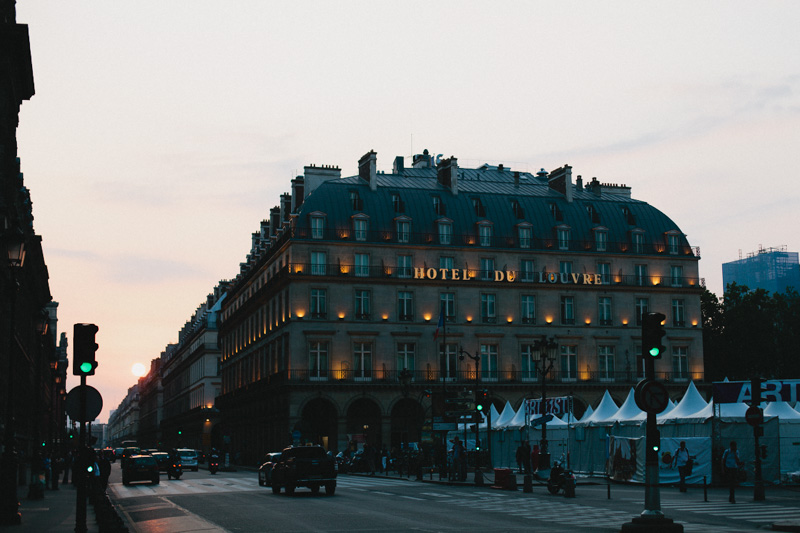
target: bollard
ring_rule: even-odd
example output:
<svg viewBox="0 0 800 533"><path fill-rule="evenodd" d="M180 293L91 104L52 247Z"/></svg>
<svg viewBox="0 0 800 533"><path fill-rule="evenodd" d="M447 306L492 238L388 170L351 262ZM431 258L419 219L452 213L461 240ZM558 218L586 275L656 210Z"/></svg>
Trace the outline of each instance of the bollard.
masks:
<svg viewBox="0 0 800 533"><path fill-rule="evenodd" d="M609 482L607 485L607 499L611 500L611 486Z"/></svg>
<svg viewBox="0 0 800 533"><path fill-rule="evenodd" d="M707 477L705 476L703 476L703 486L704 498L704 502L708 502L707 483Z"/></svg>
<svg viewBox="0 0 800 533"><path fill-rule="evenodd" d="M482 473L480 469L481 468L476 467L475 470L474 481L476 486L480 487L484 487L484 482Z"/></svg>
<svg viewBox="0 0 800 533"><path fill-rule="evenodd" d="M523 492L526 493L531 493L533 492L531 475L527 473L524 477L523 484Z"/></svg>
<svg viewBox="0 0 800 533"><path fill-rule="evenodd" d="M421 464L419 464L417 470L416 480L421 481L423 480L423 468Z"/></svg>

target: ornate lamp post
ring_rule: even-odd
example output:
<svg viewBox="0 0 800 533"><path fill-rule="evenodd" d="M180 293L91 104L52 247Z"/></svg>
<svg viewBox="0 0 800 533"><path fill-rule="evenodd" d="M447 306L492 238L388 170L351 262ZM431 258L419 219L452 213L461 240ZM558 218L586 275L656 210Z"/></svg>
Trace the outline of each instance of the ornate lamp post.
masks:
<svg viewBox="0 0 800 533"><path fill-rule="evenodd" d="M22 235L13 232L4 236L8 264L11 275L8 340L6 348L7 367L6 371L7 387L7 398L4 416L4 431L3 444L4 448L0 462L0 524L21 524L21 517L17 495L17 475L18 461L15 446L15 406L14 351L16 296L19 284L16 274L24 266L25 252L25 245Z"/></svg>
<svg viewBox="0 0 800 533"><path fill-rule="evenodd" d="M547 415L546 376L553 368L557 355L559 346L552 337L548 339L545 335L542 338L533 344L533 358L541 378L541 392L542 396L541 403L542 408L541 410L542 416ZM550 467L550 458L547 437L547 424L546 421L542 424L542 437L540 443L539 468L546 469Z"/></svg>

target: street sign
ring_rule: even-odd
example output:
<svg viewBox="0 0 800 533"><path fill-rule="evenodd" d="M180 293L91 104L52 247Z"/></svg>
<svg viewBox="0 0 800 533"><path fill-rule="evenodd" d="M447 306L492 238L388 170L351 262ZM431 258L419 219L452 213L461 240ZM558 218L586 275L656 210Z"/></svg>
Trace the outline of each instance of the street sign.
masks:
<svg viewBox="0 0 800 533"><path fill-rule="evenodd" d="M530 425L534 427L545 424L553 419L553 415L549 414L547 414L539 417L533 420Z"/></svg>
<svg viewBox="0 0 800 533"><path fill-rule="evenodd" d="M669 401L669 397L668 392L664 384L658 381L646 379L637 384L634 395L637 406L645 412L658 414L664 411L668 405Z"/></svg>
<svg viewBox="0 0 800 533"><path fill-rule="evenodd" d="M746 410L745 416L746 422L750 425L754 427L761 425L763 422L763 412L760 407L753 405Z"/></svg>
<svg viewBox="0 0 800 533"><path fill-rule="evenodd" d="M81 386L74 387L67 395L65 403L65 410L68 416L73 420L79 422L90 422L96 419L102 410L103 403L101 394L93 387L85 385L86 391L86 406L85 413L81 413L80 406L80 390Z"/></svg>
<svg viewBox="0 0 800 533"><path fill-rule="evenodd" d="M457 411L447 411L446 414L448 417L469 416L473 415L475 411L473 410L461 410Z"/></svg>

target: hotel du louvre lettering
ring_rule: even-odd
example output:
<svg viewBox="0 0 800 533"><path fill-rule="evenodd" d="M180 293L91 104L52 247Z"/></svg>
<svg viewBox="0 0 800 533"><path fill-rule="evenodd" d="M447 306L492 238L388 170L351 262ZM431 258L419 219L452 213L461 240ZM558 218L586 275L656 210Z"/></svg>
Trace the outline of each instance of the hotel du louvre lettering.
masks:
<svg viewBox="0 0 800 533"><path fill-rule="evenodd" d="M489 278L496 282L517 282L582 285L602 285L602 278L600 274L576 273L531 272L527 278L522 280L515 271L501 270L495 270L493 278ZM414 267L414 279L461 281L468 281L477 278L477 271L470 269L455 269Z"/></svg>

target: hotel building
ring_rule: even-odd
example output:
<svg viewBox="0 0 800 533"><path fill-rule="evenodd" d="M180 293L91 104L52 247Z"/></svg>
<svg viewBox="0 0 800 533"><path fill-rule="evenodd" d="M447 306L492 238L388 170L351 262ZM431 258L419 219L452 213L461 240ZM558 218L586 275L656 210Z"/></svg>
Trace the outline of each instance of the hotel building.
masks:
<svg viewBox="0 0 800 533"><path fill-rule="evenodd" d="M393 447L430 438L431 421L438 418L429 391L486 389L500 410L508 400L516 409L524 399L541 396L541 381L534 358L536 342L546 337L559 345L552 370L546 374L548 396L573 396L577 416L608 390L619 403L642 376L640 315L646 311L664 312L667 354L655 363L657 374L677 396L690 380L704 378L697 248L691 247L676 223L652 205L632 198L630 187L573 177L571 166L531 174L498 165L461 169L455 157L436 160L426 151L409 161L396 157L391 172L378 172L375 151L360 158L357 176L342 178L336 166L307 166L253 236L252 250L221 304L219 333L222 391L216 403L221 412L220 443L248 461L293 442L318 442L337 452L355 438Z"/></svg>

